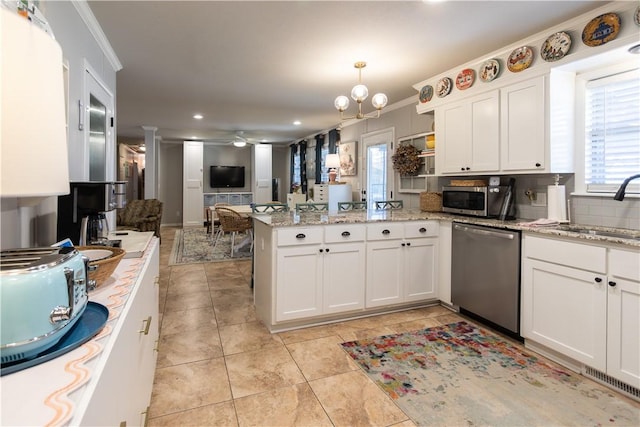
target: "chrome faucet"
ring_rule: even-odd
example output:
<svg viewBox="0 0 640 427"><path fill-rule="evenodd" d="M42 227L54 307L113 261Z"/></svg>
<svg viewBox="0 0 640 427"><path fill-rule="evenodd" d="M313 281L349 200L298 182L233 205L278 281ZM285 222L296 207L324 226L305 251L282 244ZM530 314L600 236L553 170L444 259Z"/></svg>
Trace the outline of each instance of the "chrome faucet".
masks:
<svg viewBox="0 0 640 427"><path fill-rule="evenodd" d="M636 174L629 177L625 179L616 193L614 197L614 200L621 201L623 201L625 195L625 191L628 184L631 180L638 178L640 178L640 174Z"/></svg>

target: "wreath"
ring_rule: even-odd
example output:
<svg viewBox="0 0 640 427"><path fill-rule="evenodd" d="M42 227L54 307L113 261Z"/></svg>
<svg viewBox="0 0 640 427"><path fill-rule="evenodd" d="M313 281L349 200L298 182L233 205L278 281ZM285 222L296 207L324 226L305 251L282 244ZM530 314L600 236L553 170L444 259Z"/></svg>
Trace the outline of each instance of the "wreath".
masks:
<svg viewBox="0 0 640 427"><path fill-rule="evenodd" d="M392 157L394 171L395 170L401 175L416 175L422 164L422 161L419 157L420 151L413 145L406 144L406 145L399 145Z"/></svg>

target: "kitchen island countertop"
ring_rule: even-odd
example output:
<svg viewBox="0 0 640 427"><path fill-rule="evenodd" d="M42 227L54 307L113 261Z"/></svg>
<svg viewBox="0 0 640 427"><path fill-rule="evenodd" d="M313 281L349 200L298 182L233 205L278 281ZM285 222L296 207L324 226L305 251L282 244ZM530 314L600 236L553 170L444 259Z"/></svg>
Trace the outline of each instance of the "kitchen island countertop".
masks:
<svg viewBox="0 0 640 427"><path fill-rule="evenodd" d="M253 214L254 219L272 227L292 227L339 224L373 223L377 222L394 221L434 220L458 222L514 230L532 232L561 237L575 238L603 243L613 243L636 247L640 247L640 230L583 225L569 224L542 227L527 225L532 220L526 219L504 220L465 216L440 212L423 212L417 209L401 209L399 210L370 210L339 212L312 212L296 214L292 212L265 214ZM597 232L602 232L617 235L592 234Z"/></svg>

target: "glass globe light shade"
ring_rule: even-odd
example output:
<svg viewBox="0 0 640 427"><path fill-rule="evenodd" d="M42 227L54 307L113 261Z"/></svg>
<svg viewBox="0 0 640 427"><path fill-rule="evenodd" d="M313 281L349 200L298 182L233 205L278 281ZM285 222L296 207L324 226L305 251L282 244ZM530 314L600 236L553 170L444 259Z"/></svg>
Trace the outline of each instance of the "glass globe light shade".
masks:
<svg viewBox="0 0 640 427"><path fill-rule="evenodd" d="M342 95L340 95L335 99L334 104L336 108L337 109L341 112L345 110L349 107L349 100L346 96Z"/></svg>
<svg viewBox="0 0 640 427"><path fill-rule="evenodd" d="M351 92L351 95L352 99L359 103L365 100L368 96L368 90L366 86L361 84L354 86Z"/></svg>
<svg viewBox="0 0 640 427"><path fill-rule="evenodd" d="M386 95L382 93L378 93L373 96L372 101L372 105L378 110L379 110L385 107L388 101L388 99Z"/></svg>

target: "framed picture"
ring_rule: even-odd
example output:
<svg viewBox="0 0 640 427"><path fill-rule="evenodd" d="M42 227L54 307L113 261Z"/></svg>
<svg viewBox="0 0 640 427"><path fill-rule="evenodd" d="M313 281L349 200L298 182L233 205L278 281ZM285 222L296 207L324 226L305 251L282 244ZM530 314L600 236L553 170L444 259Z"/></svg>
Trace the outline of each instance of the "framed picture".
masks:
<svg viewBox="0 0 640 427"><path fill-rule="evenodd" d="M357 175L357 141L353 141L349 142L340 142L338 151L340 158L340 176L353 176Z"/></svg>

